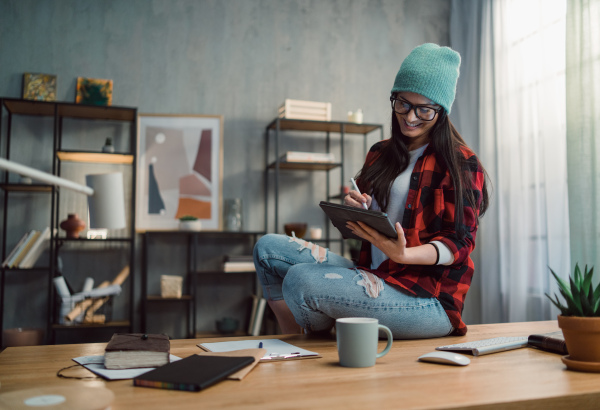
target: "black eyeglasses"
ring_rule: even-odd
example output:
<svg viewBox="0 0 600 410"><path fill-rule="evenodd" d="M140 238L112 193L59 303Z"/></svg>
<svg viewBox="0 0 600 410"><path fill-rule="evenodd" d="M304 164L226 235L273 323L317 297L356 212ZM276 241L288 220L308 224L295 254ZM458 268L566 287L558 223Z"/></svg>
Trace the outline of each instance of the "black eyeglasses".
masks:
<svg viewBox="0 0 600 410"><path fill-rule="evenodd" d="M407 101L401 98L394 98L393 95L390 99L392 108L396 113L404 115L409 113L413 108L416 116L416 117L424 121L432 121L435 117L438 112L442 109L441 107L436 109L426 105L414 105Z"/></svg>

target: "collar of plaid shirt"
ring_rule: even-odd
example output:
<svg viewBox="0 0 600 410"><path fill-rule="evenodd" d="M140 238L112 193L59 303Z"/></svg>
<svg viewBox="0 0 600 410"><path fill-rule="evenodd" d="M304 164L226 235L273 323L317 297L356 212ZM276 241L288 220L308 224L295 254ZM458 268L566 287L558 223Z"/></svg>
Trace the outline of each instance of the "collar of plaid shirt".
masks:
<svg viewBox="0 0 600 410"><path fill-rule="evenodd" d="M442 158L438 157L430 145L416 163L411 174L409 192L402 223L407 240L407 246L412 247L438 240L447 245L454 255L454 262L451 266L435 265L410 265L398 264L388 259L375 270L364 268L370 266L371 255L369 242L363 242L358 264L362 269L372 272L390 284L401 287L416 296L425 298L434 297L438 299L445 310L454 329L453 335L464 335L468 330L461 317L465 298L473 276L474 268L470 255L475 246L478 211L467 205L465 200L463 223L467 233L463 239L457 236L455 228L454 205L455 201L453 183ZM471 187L476 197L480 199L484 181L483 171L473 152L466 147L461 151L471 165L469 169L473 174ZM379 158L381 151L390 140L384 140L375 144L368 153L366 163L370 166Z"/></svg>

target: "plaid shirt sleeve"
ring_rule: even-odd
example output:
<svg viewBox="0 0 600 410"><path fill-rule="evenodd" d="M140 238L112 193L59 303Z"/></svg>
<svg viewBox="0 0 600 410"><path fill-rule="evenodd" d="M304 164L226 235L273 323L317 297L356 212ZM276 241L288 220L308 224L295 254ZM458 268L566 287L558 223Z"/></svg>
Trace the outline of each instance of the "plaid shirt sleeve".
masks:
<svg viewBox="0 0 600 410"><path fill-rule="evenodd" d="M474 267L470 255L474 248L477 225L478 209L473 209L464 198L463 228L466 233L462 238L456 233L454 210L455 199L452 180L442 158L429 146L418 160L412 171L408 196L402 223L407 241L407 247L419 246L435 240L443 242L450 249L454 256L454 261L451 266L435 265L410 265L398 264L388 259L376 269L367 269L391 284L403 288L418 297L436 297L444 308L455 330L454 335L465 335L468 330L461 317L465 298L471 283ZM480 200L484 181L483 171L475 155L466 147L461 151L467 160L467 171L472 174L472 182L470 188L474 197ZM370 243L364 242L361 250L359 266L371 267ZM365 164L370 165L376 161L387 139L374 145L367 156ZM360 181L359 187L366 188L364 181Z"/></svg>

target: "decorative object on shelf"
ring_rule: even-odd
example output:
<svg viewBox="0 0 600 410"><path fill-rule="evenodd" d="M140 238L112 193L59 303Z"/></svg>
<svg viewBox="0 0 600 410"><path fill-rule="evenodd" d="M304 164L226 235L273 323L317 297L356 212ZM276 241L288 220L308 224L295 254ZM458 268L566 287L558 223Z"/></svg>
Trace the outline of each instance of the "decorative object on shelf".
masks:
<svg viewBox="0 0 600 410"><path fill-rule="evenodd" d="M68 214L68 218L60 223L60 228L66 231L66 237L71 239L78 238L81 231L85 229L86 226L83 220L80 219L76 213Z"/></svg>
<svg viewBox="0 0 600 410"><path fill-rule="evenodd" d="M573 273L569 278L568 282L559 277L554 271L550 270L558 285L559 291L567 305L563 305L555 293L553 298L547 294L546 295L561 313L558 317L558 324L563 333L569 355L562 358L569 370L600 372L600 284L594 289L594 282L593 267L588 270L586 265L583 274L577 263Z"/></svg>
<svg viewBox="0 0 600 410"><path fill-rule="evenodd" d="M216 320L216 326L218 331L223 334L233 334L238 330L239 326L239 320L234 318L229 317L225 317L220 320Z"/></svg>
<svg viewBox="0 0 600 410"><path fill-rule="evenodd" d="M310 239L314 240L318 240L321 239L322 235L322 228L320 227L310 227L309 232Z"/></svg>
<svg viewBox="0 0 600 410"><path fill-rule="evenodd" d="M307 229L307 225L306 223L302 223L296 222L298 223L288 223L284 225L284 230L286 235L291 236L292 236L292 232L298 238L299 238L303 239Z"/></svg>
<svg viewBox="0 0 600 410"><path fill-rule="evenodd" d="M120 294L122 289L121 286L130 274L130 269L128 265L119 272L112 282L107 281L103 282L96 288L71 295L63 277L61 276L54 278L53 282L60 297L60 305L59 323L63 324L90 323L104 323L109 320L111 309L111 304L106 302L112 302L112 297ZM106 305L106 313L99 313L99 309Z"/></svg>
<svg viewBox="0 0 600 410"><path fill-rule="evenodd" d="M278 115L280 118L293 119L323 121L331 121L331 103L309 101L289 99L285 99L284 103L278 108Z"/></svg>
<svg viewBox="0 0 600 410"><path fill-rule="evenodd" d="M175 275L161 275L161 297L166 298L182 298L182 287L183 277Z"/></svg>
<svg viewBox="0 0 600 410"><path fill-rule="evenodd" d="M229 231L242 231L243 227L242 198L234 198L232 199L226 199L224 202L224 230Z"/></svg>
<svg viewBox="0 0 600 410"><path fill-rule="evenodd" d="M102 152L107 153L114 153L115 150L113 145L112 142L112 138L108 137L110 138L106 138L105 144L102 148Z"/></svg>
<svg viewBox="0 0 600 410"><path fill-rule="evenodd" d="M279 158L283 162L307 162L330 163L335 163L335 155L332 153L306 152L292 151L288 151Z"/></svg>
<svg viewBox="0 0 600 410"><path fill-rule="evenodd" d="M113 81L105 79L95 79L93 78L77 77L76 98L75 102L78 104L108 106L112 105Z"/></svg>
<svg viewBox="0 0 600 410"><path fill-rule="evenodd" d="M363 114L362 109L358 108L356 112L349 111L348 114L348 121L353 123L362 124L363 120Z"/></svg>
<svg viewBox="0 0 600 410"><path fill-rule="evenodd" d="M195 216L186 215L179 218L179 230L186 231L200 231L202 227L202 222L195 217Z"/></svg>
<svg viewBox="0 0 600 410"><path fill-rule="evenodd" d="M177 229L178 218L185 215L196 216L202 223L203 230L221 230L222 225L221 206L223 155L222 139L223 117L214 115L188 115L140 114L139 118L137 188L137 197L136 229L140 231L149 230L168 230Z"/></svg>
<svg viewBox="0 0 600 410"><path fill-rule="evenodd" d="M55 101L56 97L57 79L56 75L37 73L23 73L23 99L42 101Z"/></svg>

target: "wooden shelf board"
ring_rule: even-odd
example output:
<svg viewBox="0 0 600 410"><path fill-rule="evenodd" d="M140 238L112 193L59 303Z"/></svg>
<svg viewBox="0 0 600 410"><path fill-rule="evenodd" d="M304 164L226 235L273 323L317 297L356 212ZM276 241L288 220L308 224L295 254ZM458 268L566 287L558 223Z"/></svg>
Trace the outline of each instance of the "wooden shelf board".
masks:
<svg viewBox="0 0 600 410"><path fill-rule="evenodd" d="M41 116L54 116L56 106L56 111L59 117L77 118L86 119L95 119L125 121L134 121L136 118L137 110L133 108L110 106L95 106L69 103L65 102L55 102L39 101L16 99L4 99L4 104L10 113L15 114Z"/></svg>
<svg viewBox="0 0 600 410"><path fill-rule="evenodd" d="M110 321L112 322L100 323L87 323L81 324L67 325L53 324L52 327L53 329L62 330L62 329L69 330L74 330L90 328L99 328L122 327L130 327L130 321Z"/></svg>
<svg viewBox="0 0 600 410"><path fill-rule="evenodd" d="M167 302L172 301L191 301L193 296L189 295L183 295L179 298L171 297L163 297L159 295L150 295L148 296L147 297L147 301L156 301L160 302L165 301Z"/></svg>
<svg viewBox="0 0 600 410"><path fill-rule="evenodd" d="M59 237L55 237L54 240L61 242L77 242L84 243L82 242L91 243L97 243L120 242L130 242L134 239L130 238L117 238L95 239L89 239L84 237L74 238Z"/></svg>
<svg viewBox="0 0 600 410"><path fill-rule="evenodd" d="M347 122L321 121L305 120L279 119L280 126L280 130L314 131L331 132L341 132L342 125L344 129L344 133L351 134L366 134L378 129L381 128L381 125L373 124L359 124ZM268 125L267 129L275 130L277 119L275 119Z"/></svg>
<svg viewBox="0 0 600 410"><path fill-rule="evenodd" d="M92 163L122 164L126 164L128 165L133 164L133 155L129 154L101 153L98 152L60 151L56 154L61 161Z"/></svg>
<svg viewBox="0 0 600 410"><path fill-rule="evenodd" d="M8 184L0 184L1 188L6 191L21 192L52 192L52 186L43 184L16 184L10 183Z"/></svg>
<svg viewBox="0 0 600 410"><path fill-rule="evenodd" d="M324 171L333 169L341 166L341 163L327 163L305 162L288 162L280 161L279 166L280 170L315 170ZM269 165L269 169L275 169L276 163L274 162Z"/></svg>
<svg viewBox="0 0 600 410"><path fill-rule="evenodd" d="M194 231L172 230L144 230L139 233L153 234L197 234L203 236L222 236L226 237L235 236L244 236L263 235L266 233L263 231L214 231L210 230L200 231Z"/></svg>

